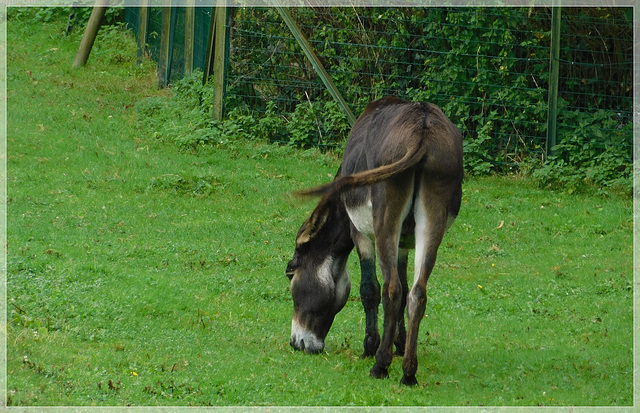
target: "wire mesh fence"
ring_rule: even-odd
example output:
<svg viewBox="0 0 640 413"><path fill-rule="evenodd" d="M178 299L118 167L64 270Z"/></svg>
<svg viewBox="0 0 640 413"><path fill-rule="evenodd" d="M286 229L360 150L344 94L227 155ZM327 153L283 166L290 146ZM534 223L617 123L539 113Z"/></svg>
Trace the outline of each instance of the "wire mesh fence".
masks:
<svg viewBox="0 0 640 413"><path fill-rule="evenodd" d="M550 67L551 8L338 8L294 8L292 13L338 88L356 114L362 111L367 102L388 95L434 102L461 128L465 136L466 161L478 169L516 165L528 159L540 159L545 155ZM236 8L230 18L230 50L228 66L226 105L228 113L251 113L256 117L277 116L282 126L274 130L272 139L306 145L339 145L349 132L347 122L276 10L271 8ZM630 163L632 156L633 23L632 8L567 8L562 10L557 143L573 142L583 151L597 152L615 145ZM205 53L206 35L197 34L196 55ZM179 51L173 51L174 75L181 76ZM202 9L200 19L205 22L212 11ZM160 18L151 17L149 27L153 30ZM153 54L153 36L149 36L149 43ZM203 22L201 34L209 27ZM308 130L300 135L299 128Z"/></svg>

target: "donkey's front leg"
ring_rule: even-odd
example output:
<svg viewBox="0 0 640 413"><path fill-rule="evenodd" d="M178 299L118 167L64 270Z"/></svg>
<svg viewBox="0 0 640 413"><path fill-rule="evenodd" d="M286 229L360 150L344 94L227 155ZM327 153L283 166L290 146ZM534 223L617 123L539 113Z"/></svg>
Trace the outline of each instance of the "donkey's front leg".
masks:
<svg viewBox="0 0 640 413"><path fill-rule="evenodd" d="M386 251L382 254L379 248L379 255L380 265L384 280L383 284L382 297L384 316L383 333L381 343L376 354L376 363L370 371L371 376L378 378L388 378L388 368L392 362L393 356L392 347L396 335L398 319L401 314L401 300L404 293L398 272L397 263L397 251Z"/></svg>
<svg viewBox="0 0 640 413"><path fill-rule="evenodd" d="M361 276L360 291L361 300L364 308L366 320L363 358L375 355L380 343L380 335L378 329L378 310L381 298L380 295L380 285L376 277L375 260L375 248L372 240L352 226L351 231L351 236L356 248L360 261Z"/></svg>
<svg viewBox="0 0 640 413"><path fill-rule="evenodd" d="M361 273L362 275L360 287L360 293L362 302L365 312L365 327L364 350L361 358L369 357L375 355L380 343L380 335L378 329L378 310L380 302L380 286L376 276L375 267L375 260L372 258L360 259Z"/></svg>

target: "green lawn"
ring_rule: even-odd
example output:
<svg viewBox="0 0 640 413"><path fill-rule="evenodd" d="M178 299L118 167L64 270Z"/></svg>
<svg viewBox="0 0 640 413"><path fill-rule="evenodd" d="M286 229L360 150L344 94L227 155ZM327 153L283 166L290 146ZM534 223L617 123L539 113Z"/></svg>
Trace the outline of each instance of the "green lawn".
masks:
<svg viewBox="0 0 640 413"><path fill-rule="evenodd" d="M419 339L419 387L400 387L401 359L393 360L389 380L375 380L367 376L373 360L360 360L365 318L358 297L359 270L354 256L350 265L353 295L329 332L326 351L318 356L307 356L288 347L292 304L284 269L292 254L296 230L315 205L291 198L290 191L330 180L339 164L339 156L247 141L228 141L191 152L161 141L139 123L134 105L148 96L168 96L168 91L157 91L153 66L136 67L134 41L114 31L97 43L86 69L70 70L80 34L64 37L65 20L46 23L10 19L8 23L8 163L7 388L9 405L51 405L341 405L630 406L633 402L633 220L631 199L542 191L529 179L513 177L467 178L460 216L445 239L428 290L429 300Z"/></svg>

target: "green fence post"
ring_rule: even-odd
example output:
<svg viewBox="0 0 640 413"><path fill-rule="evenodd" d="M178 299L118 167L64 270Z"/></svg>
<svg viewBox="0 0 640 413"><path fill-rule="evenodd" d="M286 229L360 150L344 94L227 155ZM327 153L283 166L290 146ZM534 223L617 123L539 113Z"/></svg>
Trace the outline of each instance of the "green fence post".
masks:
<svg viewBox="0 0 640 413"><path fill-rule="evenodd" d="M212 6L211 11L210 20L208 32L208 36L206 48L206 52L204 68L203 79L203 85L205 85L209 78L213 70L214 48L214 39L216 20L216 14L215 12L216 8Z"/></svg>
<svg viewBox="0 0 640 413"><path fill-rule="evenodd" d="M553 154L553 149L556 145L557 125L558 84L559 78L559 62L560 42L561 32L560 28L561 24L561 7L552 7L552 14L551 40L550 57L550 75L549 86L548 109L547 142L546 140L546 158Z"/></svg>

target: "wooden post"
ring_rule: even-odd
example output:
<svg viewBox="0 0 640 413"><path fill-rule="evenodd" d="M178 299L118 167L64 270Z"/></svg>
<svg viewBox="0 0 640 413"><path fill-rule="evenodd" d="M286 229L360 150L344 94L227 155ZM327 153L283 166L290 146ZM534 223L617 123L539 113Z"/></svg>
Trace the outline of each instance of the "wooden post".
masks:
<svg viewBox="0 0 640 413"><path fill-rule="evenodd" d="M226 74L227 46L227 24L228 8L222 5L220 0L219 1L219 6L215 8L215 29L213 45L214 50L213 55L213 72L214 76L213 83L214 90L213 101L213 112L212 116L213 120L222 120L224 115L224 100L226 85L225 86Z"/></svg>
<svg viewBox="0 0 640 413"><path fill-rule="evenodd" d="M546 144L546 158L553 154L553 149L556 145L557 129L557 114L559 71L559 62L560 42L561 32L560 28L561 24L561 7L552 7L552 14L551 40L550 57L550 75L549 86L548 109L547 141Z"/></svg>
<svg viewBox="0 0 640 413"><path fill-rule="evenodd" d="M162 16L162 26L160 52L158 64L158 69L159 87L163 88L167 86L169 82L171 71L171 65L173 49L173 41L175 30L176 10L171 5L173 0L165 0L166 5L163 9Z"/></svg>
<svg viewBox="0 0 640 413"><path fill-rule="evenodd" d="M97 35L101 22L107 10L108 0L96 0L95 6L94 6L81 41L80 45L72 66L74 68L78 68L83 66L86 64Z"/></svg>
<svg viewBox="0 0 640 413"><path fill-rule="evenodd" d="M191 75L193 71L194 50L195 26L195 0L188 0L185 9L185 36L184 69L185 75Z"/></svg>
<svg viewBox="0 0 640 413"><path fill-rule="evenodd" d="M301 47L306 56L310 61L315 70L327 88L329 92L345 114L351 126L355 123L356 119L343 97L333 83L330 77L309 43L303 34L301 29L290 14L287 8L279 6L275 7L291 31Z"/></svg>
<svg viewBox="0 0 640 413"><path fill-rule="evenodd" d="M146 49L147 42L148 20L148 16L149 18L147 3L148 5L148 0L141 0L141 6L139 9L138 21L137 46L137 63L138 65L142 64Z"/></svg>

